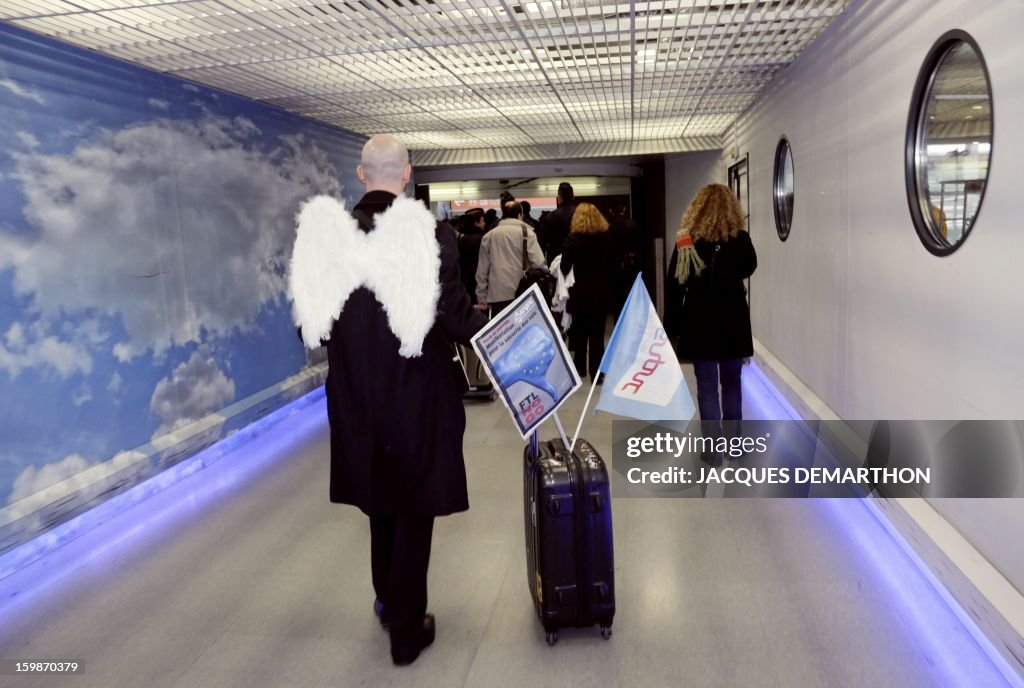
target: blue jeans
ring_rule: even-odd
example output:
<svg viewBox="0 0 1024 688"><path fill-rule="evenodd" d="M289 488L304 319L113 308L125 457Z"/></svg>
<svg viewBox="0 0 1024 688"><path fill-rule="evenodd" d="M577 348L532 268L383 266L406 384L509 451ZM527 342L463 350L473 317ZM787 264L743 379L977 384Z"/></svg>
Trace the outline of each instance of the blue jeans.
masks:
<svg viewBox="0 0 1024 688"><path fill-rule="evenodd" d="M741 381L742 359L727 359L723 360L697 360L693 362L697 383L699 412L702 421L742 420L742 402ZM719 405L719 382L721 386L721 405Z"/></svg>

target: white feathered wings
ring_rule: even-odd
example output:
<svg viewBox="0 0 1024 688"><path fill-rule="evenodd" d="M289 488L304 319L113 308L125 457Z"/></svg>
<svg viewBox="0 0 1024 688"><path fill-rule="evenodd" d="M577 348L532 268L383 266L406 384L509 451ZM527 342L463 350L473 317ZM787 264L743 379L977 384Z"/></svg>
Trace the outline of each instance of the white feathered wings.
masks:
<svg viewBox="0 0 1024 688"><path fill-rule="evenodd" d="M364 286L373 291L387 313L390 328L400 341L399 353L406 358L421 356L423 341L434 322L439 294L440 247L435 236L435 219L419 201L399 196L386 211L375 217L375 231L364 233L341 201L327 196L317 196L305 203L298 214L298 225L289 278L295 318L307 347L314 348L329 337L332 327L352 292Z"/></svg>

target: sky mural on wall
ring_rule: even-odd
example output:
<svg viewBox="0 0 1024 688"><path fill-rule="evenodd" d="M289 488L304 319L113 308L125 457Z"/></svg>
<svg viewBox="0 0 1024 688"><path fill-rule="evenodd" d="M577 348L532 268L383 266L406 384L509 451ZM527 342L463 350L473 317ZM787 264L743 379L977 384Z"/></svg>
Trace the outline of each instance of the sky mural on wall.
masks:
<svg viewBox="0 0 1024 688"><path fill-rule="evenodd" d="M286 290L286 272L299 201L320 192L348 198L362 190L353 174L363 139L244 99L150 72L8 27L0 27L0 211L0 507L122 454L297 373L307 362L293 325Z"/></svg>

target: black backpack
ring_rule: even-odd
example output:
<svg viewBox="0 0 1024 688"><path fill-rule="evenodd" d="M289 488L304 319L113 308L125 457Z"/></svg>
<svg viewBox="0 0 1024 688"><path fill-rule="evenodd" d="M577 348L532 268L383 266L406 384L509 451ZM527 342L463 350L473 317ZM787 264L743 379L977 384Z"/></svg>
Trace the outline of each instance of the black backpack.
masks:
<svg viewBox="0 0 1024 688"><path fill-rule="evenodd" d="M517 287L515 294L517 298L534 284L538 285L549 309L553 301L557 288L557 278L545 268L530 268L528 260L527 247L528 236L525 224L522 228L522 267L524 275Z"/></svg>

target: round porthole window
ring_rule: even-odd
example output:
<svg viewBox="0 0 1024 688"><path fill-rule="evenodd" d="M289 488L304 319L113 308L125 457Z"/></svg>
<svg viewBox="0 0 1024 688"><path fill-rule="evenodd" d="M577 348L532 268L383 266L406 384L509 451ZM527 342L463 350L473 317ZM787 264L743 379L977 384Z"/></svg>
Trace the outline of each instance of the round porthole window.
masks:
<svg viewBox="0 0 1024 688"><path fill-rule="evenodd" d="M960 30L946 32L935 44L925 59L916 83L908 119L905 169L908 203L916 230L924 246L935 255L948 255L961 246L975 224L985 192L991 163L994 122L990 78L979 47L970 35Z"/></svg>
<svg viewBox="0 0 1024 688"><path fill-rule="evenodd" d="M794 166L792 152L788 141L784 136L778 143L775 155L773 182L773 201L776 226L780 240L785 241L789 236L793 215L794 193Z"/></svg>

